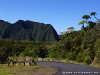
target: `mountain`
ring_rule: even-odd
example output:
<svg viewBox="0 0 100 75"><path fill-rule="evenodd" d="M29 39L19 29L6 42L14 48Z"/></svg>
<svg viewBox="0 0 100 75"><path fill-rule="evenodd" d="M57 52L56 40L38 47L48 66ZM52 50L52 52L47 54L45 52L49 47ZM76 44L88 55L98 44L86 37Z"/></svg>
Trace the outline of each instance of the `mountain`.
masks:
<svg viewBox="0 0 100 75"><path fill-rule="evenodd" d="M47 24L36 22L25 20L27 21L20 20L12 24L8 22L1 20L0 21L0 37L1 39L5 39L20 40L33 40L35 42L46 41L50 42L55 41L59 41L59 37L56 31L51 24Z"/></svg>

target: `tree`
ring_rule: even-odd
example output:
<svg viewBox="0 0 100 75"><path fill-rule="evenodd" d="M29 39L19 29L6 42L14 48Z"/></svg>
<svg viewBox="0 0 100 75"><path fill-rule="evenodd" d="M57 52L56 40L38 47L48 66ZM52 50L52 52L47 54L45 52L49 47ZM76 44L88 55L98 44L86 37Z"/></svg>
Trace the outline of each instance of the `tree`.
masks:
<svg viewBox="0 0 100 75"><path fill-rule="evenodd" d="M80 21L78 25L84 25L82 27L84 39L83 39L85 42L85 32L84 23L88 23L87 22L83 20L81 21ZM82 45L82 49L84 46L85 45ZM84 43L84 42L83 41L83 43Z"/></svg>
<svg viewBox="0 0 100 75"><path fill-rule="evenodd" d="M83 15L82 19L86 19L87 24L88 22L89 17L90 19L92 18L88 15Z"/></svg>
<svg viewBox="0 0 100 75"><path fill-rule="evenodd" d="M9 53L7 49L4 47L0 47L0 63L4 63L5 62L7 58Z"/></svg>
<svg viewBox="0 0 100 75"><path fill-rule="evenodd" d="M73 32L75 28L74 27L71 27L67 28L67 29L69 33Z"/></svg>
<svg viewBox="0 0 100 75"><path fill-rule="evenodd" d="M97 19L96 15L98 14L95 12L91 12L90 15L95 17L99 23L99 19Z"/></svg>
<svg viewBox="0 0 100 75"><path fill-rule="evenodd" d="M89 28L89 29L93 28L96 24L95 22L89 21L88 20Z"/></svg>
<svg viewBox="0 0 100 75"><path fill-rule="evenodd" d="M79 22L78 25L83 25L82 28L83 32L84 30L84 24L87 22L83 20Z"/></svg>

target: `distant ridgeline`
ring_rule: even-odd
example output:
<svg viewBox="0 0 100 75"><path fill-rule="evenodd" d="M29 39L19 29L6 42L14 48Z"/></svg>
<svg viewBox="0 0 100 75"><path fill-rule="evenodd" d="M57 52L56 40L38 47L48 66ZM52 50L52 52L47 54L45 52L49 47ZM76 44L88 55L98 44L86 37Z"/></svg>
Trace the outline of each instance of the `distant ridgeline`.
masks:
<svg viewBox="0 0 100 75"><path fill-rule="evenodd" d="M48 24L41 23L30 21L27 20L27 21L20 20L15 23L12 24L8 22L1 20L0 21L0 39L5 39L20 40L33 40L35 42L46 41L51 42L55 41L59 41L59 37L56 31L53 27L52 25Z"/></svg>

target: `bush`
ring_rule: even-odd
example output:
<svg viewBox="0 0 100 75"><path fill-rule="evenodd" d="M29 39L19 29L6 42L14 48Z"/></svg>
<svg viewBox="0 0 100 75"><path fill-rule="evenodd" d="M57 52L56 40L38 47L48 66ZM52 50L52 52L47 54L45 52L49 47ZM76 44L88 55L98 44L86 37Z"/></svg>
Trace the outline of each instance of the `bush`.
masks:
<svg viewBox="0 0 100 75"><path fill-rule="evenodd" d="M77 61L76 59L77 62L82 62L83 60L83 56L82 52L80 52L77 57Z"/></svg>
<svg viewBox="0 0 100 75"><path fill-rule="evenodd" d="M0 48L0 63L5 63L5 62L8 57L8 52L6 48Z"/></svg>
<svg viewBox="0 0 100 75"><path fill-rule="evenodd" d="M72 61L76 60L76 56L77 56L75 51L71 52L67 52L66 57L68 60L74 60Z"/></svg>
<svg viewBox="0 0 100 75"><path fill-rule="evenodd" d="M97 50L96 55L93 62L96 64L99 64L100 66L100 51L98 51Z"/></svg>
<svg viewBox="0 0 100 75"><path fill-rule="evenodd" d="M90 64L91 62L92 61L90 56L86 56L88 57L85 57L84 61L86 64Z"/></svg>

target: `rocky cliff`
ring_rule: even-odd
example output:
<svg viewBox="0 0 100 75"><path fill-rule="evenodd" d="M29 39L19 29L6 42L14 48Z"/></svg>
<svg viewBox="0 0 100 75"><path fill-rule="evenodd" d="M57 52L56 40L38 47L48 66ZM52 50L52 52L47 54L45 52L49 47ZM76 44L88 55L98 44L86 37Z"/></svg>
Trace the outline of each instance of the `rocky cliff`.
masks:
<svg viewBox="0 0 100 75"><path fill-rule="evenodd" d="M52 25L48 24L41 23L37 22L29 21L28 20L26 21L20 20L12 24L8 22L1 20L0 21L0 39L5 39L20 40L32 40L36 42L43 41L53 42L54 41L59 41L59 37L56 31L53 27Z"/></svg>

